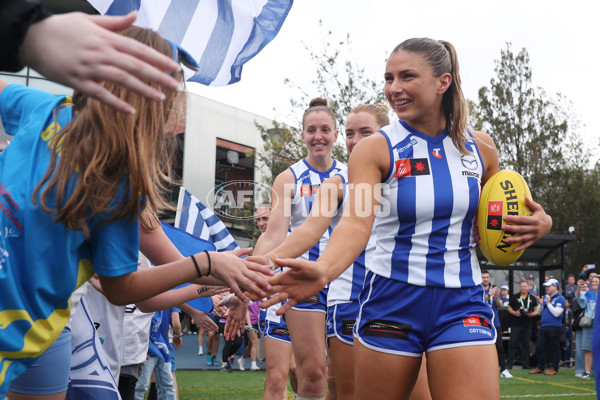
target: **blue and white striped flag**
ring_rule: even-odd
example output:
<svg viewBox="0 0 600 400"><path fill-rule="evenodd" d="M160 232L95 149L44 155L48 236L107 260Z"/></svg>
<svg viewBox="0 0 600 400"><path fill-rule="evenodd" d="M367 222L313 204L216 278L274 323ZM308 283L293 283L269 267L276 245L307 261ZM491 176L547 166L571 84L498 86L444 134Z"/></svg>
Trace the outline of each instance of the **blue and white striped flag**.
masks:
<svg viewBox="0 0 600 400"><path fill-rule="evenodd" d="M176 227L197 237L210 242L215 246L217 251L226 251L238 249L239 247L230 233L224 224L217 215L183 187L181 186L179 196L175 224Z"/></svg>
<svg viewBox="0 0 600 400"><path fill-rule="evenodd" d="M123 15L138 9L136 25L156 30L165 38L179 45L194 57L200 67L197 72L186 70L186 80L213 86L223 86L240 81L242 66L264 48L278 33L291 8L293 0L112 0L88 0L90 4L102 14L113 15Z"/></svg>

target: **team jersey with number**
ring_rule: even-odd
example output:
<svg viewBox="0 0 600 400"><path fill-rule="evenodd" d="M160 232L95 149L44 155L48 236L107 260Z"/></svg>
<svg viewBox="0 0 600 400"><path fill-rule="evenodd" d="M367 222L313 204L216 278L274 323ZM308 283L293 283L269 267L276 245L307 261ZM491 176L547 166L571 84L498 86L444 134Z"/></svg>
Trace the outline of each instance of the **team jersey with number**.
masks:
<svg viewBox="0 0 600 400"><path fill-rule="evenodd" d="M428 136L414 129L403 121L396 121L380 131L387 140L391 164L383 181L384 187L383 198L375 223L377 242L373 260L366 266L378 275L419 286L455 288L476 286L481 283L481 274L475 249L476 241L474 221L479 199L484 167L478 148L471 134L465 144L469 154L461 154L446 131L435 137Z"/></svg>
<svg viewBox="0 0 600 400"><path fill-rule="evenodd" d="M303 223L310 213L316 192L323 181L345 170L347 166L333 159L333 165L328 171L322 172L311 167L304 158L289 167L293 174L295 179L295 183L293 197L291 203L290 228L292 231ZM319 242L311 249L298 258L312 260L316 260L327 245L330 233L341 217L341 213L337 212L327 231L323 235Z"/></svg>
<svg viewBox="0 0 600 400"><path fill-rule="evenodd" d="M363 287L365 276L365 264L369 262L370 257L372 257L375 246L375 230L374 227L366 247L361 253L354 263L349 267L337 278L330 283L327 298L328 307L338 304L357 301ZM336 174L342 178L344 186L344 197L341 203L343 207L347 207L347 194L348 172L346 170Z"/></svg>

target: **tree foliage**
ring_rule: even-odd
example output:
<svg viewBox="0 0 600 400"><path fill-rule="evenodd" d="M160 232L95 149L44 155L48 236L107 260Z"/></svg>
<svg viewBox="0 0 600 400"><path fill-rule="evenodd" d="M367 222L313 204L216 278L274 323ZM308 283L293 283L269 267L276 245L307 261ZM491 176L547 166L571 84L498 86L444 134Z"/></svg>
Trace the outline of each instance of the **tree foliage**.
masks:
<svg viewBox="0 0 600 400"><path fill-rule="evenodd" d="M307 151L301 139L301 133L300 129L286 126L274 121L272 126L268 128L259 124L255 124L260 133L263 144L263 150L257 152L257 159L258 163L261 167L263 183L267 184L271 186L275 178L282 172L298 160L303 158L307 155Z"/></svg>
<svg viewBox="0 0 600 400"><path fill-rule="evenodd" d="M598 230L600 194L597 187L598 169L589 169L590 152L578 132L579 122L570 102L558 93L553 99L543 89L532 85L532 72L527 51L523 49L515 55L509 42L499 58L495 63L495 76L490 81L490 85L481 88L478 93L478 103L470 102L472 113L470 123L477 130L487 131L492 137L498 150L501 169L512 169L520 173L528 183L534 197L553 218L553 234L567 234L569 226L574 226L578 241L568 246L569 261L577 268L598 258ZM596 247L590 247L595 241Z"/></svg>
<svg viewBox="0 0 600 400"><path fill-rule="evenodd" d="M338 126L343 135L346 117L353 108L360 104L387 103L383 90L383 79L375 81L366 76L365 69L356 60L351 50L353 44L348 33L344 40L335 40L331 30L323 34L323 28L322 21L320 21L320 28L323 37L324 49L320 50L311 49L305 43L304 46L315 69L316 75L312 81L315 93L307 93L303 87L295 83L290 79L285 79L285 83L297 90L298 96L290 98L290 104L300 117L312 98L319 97L326 98L337 117Z"/></svg>

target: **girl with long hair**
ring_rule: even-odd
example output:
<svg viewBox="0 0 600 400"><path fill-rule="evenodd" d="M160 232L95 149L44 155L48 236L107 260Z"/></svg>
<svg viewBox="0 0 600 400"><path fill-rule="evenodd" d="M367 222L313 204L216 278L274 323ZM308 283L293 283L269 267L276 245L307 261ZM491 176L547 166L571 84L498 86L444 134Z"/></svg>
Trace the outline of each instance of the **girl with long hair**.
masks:
<svg viewBox="0 0 600 400"><path fill-rule="evenodd" d="M126 115L86 95L75 93L72 103L65 96L55 96L23 86L0 82L0 115L5 131L15 137L0 157L1 200L3 213L0 219L0 294L0 398L4 397L12 381L33 365L40 370L35 376L29 378L25 388L11 389L8 396L11 400L30 398L43 394L47 400L64 398L69 372L70 342L68 329L64 329L69 315L71 293L94 274L98 274L105 295L110 302L121 305L138 302L186 282L227 285L245 301L241 288L260 292L268 286L260 272L268 273L266 268L240 259L248 250L228 253L204 252L173 263L138 271L139 216L147 207L158 213L168 206L165 195L171 182L169 156L174 136L166 131L168 122L185 92L163 91L165 101L155 102L108 82L101 84L118 98L132 105L138 112ZM126 37L133 38L169 57L175 52L168 43L152 30L133 27L122 32ZM182 82L182 72L172 75Z"/></svg>

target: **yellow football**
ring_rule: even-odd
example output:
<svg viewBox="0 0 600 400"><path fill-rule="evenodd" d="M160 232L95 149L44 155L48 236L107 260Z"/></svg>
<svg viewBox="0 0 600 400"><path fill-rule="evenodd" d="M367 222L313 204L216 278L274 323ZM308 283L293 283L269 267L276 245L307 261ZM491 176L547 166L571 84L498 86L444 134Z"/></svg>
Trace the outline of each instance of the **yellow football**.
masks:
<svg viewBox="0 0 600 400"><path fill-rule="evenodd" d="M522 254L524 250L517 252L513 251L520 243L511 244L504 242L506 238L518 236L515 232L502 231L503 217L507 215L515 215L522 216L531 215L532 211L525 205L525 196L532 198L528 185L519 173L509 170L501 170L492 176L485 184L482 189L477 212L477 234L478 244L485 257L494 264L501 266L506 266L516 261Z"/></svg>

